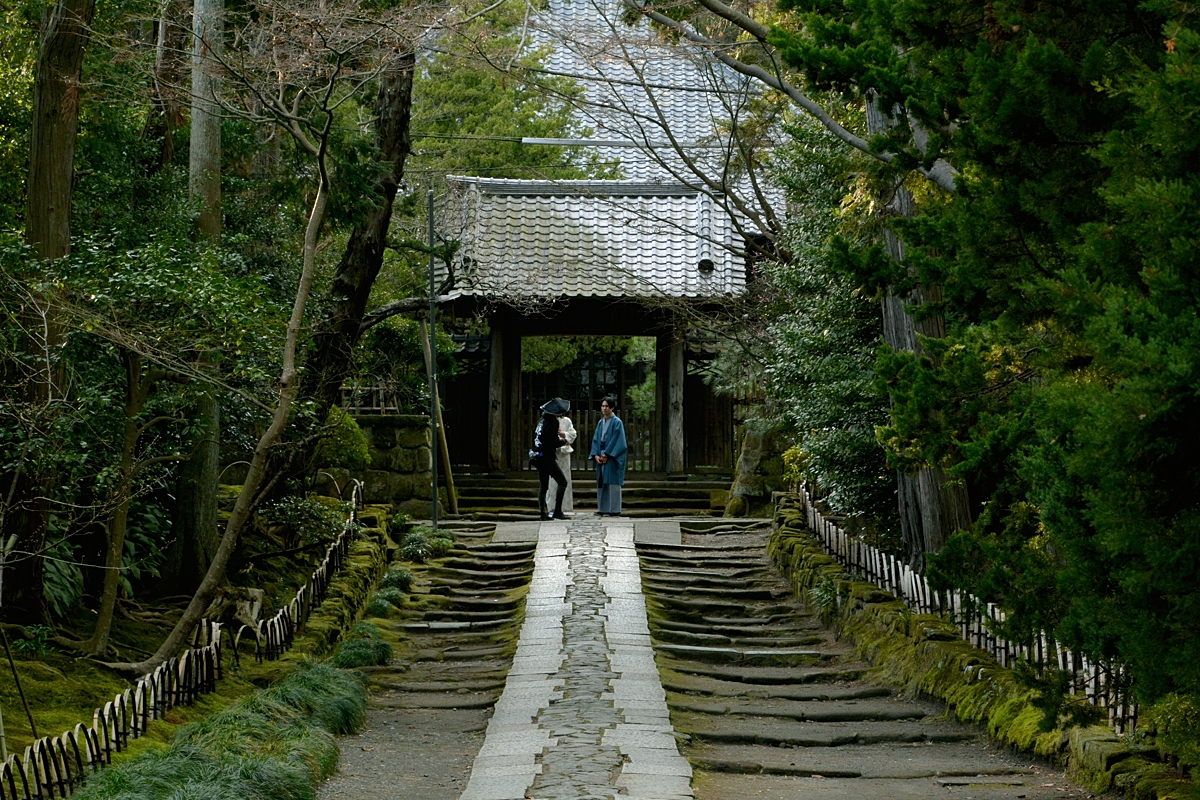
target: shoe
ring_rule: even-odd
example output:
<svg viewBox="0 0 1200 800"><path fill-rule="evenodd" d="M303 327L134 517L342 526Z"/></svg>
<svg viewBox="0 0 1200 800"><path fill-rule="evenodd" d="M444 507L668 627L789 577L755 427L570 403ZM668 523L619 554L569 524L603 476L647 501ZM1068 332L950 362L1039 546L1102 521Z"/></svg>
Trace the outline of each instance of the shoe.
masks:
<svg viewBox="0 0 1200 800"><path fill-rule="evenodd" d="M593 512L593 515L596 516L600 517L605 516L604 512L602 512L596 511L598 512Z"/></svg>
<svg viewBox="0 0 1200 800"><path fill-rule="evenodd" d="M548 514L539 514L539 521L550 521L554 518Z"/></svg>
<svg viewBox="0 0 1200 800"><path fill-rule="evenodd" d="M561 512L554 512L553 516L555 520L570 520L571 516L568 515Z"/></svg>

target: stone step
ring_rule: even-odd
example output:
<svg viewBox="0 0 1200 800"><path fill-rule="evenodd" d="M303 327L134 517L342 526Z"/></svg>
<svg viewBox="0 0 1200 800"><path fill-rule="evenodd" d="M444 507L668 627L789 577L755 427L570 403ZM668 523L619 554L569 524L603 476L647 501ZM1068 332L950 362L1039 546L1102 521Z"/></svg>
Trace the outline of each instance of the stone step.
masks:
<svg viewBox="0 0 1200 800"><path fill-rule="evenodd" d="M460 693L455 690L447 691L406 692L399 694L375 695L370 698L370 705L377 708L406 709L424 708L445 709L478 709L489 708L494 705L500 693L500 689L490 692L474 692Z"/></svg>
<svg viewBox="0 0 1200 800"><path fill-rule="evenodd" d="M668 627L659 627L653 637L655 641L668 643L717 646L754 647L799 647L823 642L825 638L817 633L804 636L780 637L743 637L687 631L672 630Z"/></svg>
<svg viewBox="0 0 1200 800"><path fill-rule="evenodd" d="M643 581L646 589L658 589L672 593L672 598L677 600L688 599L702 600L719 598L735 598L744 602L760 601L773 602L792 596L787 590L779 587L744 587L740 584L735 584L717 591L711 586L697 586L689 582L681 583L664 583L657 581Z"/></svg>
<svg viewBox="0 0 1200 800"><path fill-rule="evenodd" d="M660 662L661 668L683 674L701 676L752 685L787 685L857 681L865 675L868 668L861 664L850 667L795 667L731 666L684 661L663 657Z"/></svg>
<svg viewBox="0 0 1200 800"><path fill-rule="evenodd" d="M835 747L779 748L744 745L699 743L688 755L694 765L711 771L809 776L866 778L877 780L964 776L1009 776L1027 778L1035 776L1033 769L1000 762L996 753L981 745L969 742L954 743L866 745ZM926 783L925 794L916 797L934 797L935 788ZM796 789L795 797L810 797Z"/></svg>
<svg viewBox="0 0 1200 800"><path fill-rule="evenodd" d="M846 747L855 745L965 742L980 741L981 734L958 724L896 721L806 722L768 717L716 717L677 711L671 717L677 731L691 736L698 741L728 744L758 744L772 747L785 746L799 748L828 747Z"/></svg>
<svg viewBox="0 0 1200 800"><path fill-rule="evenodd" d="M764 700L772 699L806 701L838 701L885 697L891 697L891 691L885 687L856 683L757 684L750 685L740 682L663 670L662 681L667 691L675 693L679 698L725 697Z"/></svg>
<svg viewBox="0 0 1200 800"><path fill-rule="evenodd" d="M734 664L745 666L808 666L835 658L839 654L811 649L789 648L765 648L759 649L706 646L673 643L659 641L654 644L658 651L677 658L684 658L705 663Z"/></svg>
<svg viewBox="0 0 1200 800"><path fill-rule="evenodd" d="M824 630L818 621L810 617L800 617L786 622L754 622L720 621L696 623L663 618L658 621L659 629L718 634L730 636L760 635L769 636L785 636L803 634L818 634Z"/></svg>
<svg viewBox="0 0 1200 800"><path fill-rule="evenodd" d="M889 697L879 698L844 700L823 699L812 701L787 700L773 698L769 701L745 698L699 699L677 696L667 698L672 709L690 713L726 716L774 717L810 722L846 722L918 720L941 714L943 710L937 704L899 701Z"/></svg>

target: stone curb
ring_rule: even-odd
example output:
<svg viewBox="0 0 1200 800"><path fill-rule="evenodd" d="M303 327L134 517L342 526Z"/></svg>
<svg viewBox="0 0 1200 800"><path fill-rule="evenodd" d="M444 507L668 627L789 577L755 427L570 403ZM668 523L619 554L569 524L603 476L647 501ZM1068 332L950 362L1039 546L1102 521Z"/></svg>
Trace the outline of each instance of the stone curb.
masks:
<svg viewBox="0 0 1200 800"><path fill-rule="evenodd" d="M841 637L850 637L859 653L887 682L948 702L959 720L986 724L990 736L1002 744L1065 764L1071 776L1097 793L1112 790L1137 800L1173 800L1200 796L1200 788L1159 761L1156 748L1135 745L1102 726L1061 726L1047 732L1039 728L1043 714L1035 704L1037 693L1020 684L1011 669L1003 668L990 655L959 639L957 628L939 616L915 614L899 600L875 585L849 577L809 531L802 511L776 508L767 552L788 579L798 597L808 603L810 590L822 585L828 597L836 587L836 604L822 611L821 620Z"/></svg>

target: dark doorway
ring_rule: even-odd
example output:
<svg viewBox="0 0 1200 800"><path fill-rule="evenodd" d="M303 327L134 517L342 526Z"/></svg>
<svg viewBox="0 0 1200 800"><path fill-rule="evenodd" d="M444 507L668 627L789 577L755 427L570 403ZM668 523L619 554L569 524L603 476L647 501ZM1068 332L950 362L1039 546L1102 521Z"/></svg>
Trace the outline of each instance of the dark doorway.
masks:
<svg viewBox="0 0 1200 800"><path fill-rule="evenodd" d="M591 466L587 460L591 439L601 415L599 408L600 402L608 394L616 396L620 403L618 413L625 425L629 449L626 471L654 471L656 462L655 444L659 441L658 412L653 403L635 402L635 392L640 388L654 398L653 387L646 387L647 379L653 379L653 362L626 359L624 350L602 349L582 351L568 364L549 372L522 371L521 379L521 441L531 441L541 405L549 398L560 397L571 402L570 417L579 434L572 460L572 469L587 469Z"/></svg>

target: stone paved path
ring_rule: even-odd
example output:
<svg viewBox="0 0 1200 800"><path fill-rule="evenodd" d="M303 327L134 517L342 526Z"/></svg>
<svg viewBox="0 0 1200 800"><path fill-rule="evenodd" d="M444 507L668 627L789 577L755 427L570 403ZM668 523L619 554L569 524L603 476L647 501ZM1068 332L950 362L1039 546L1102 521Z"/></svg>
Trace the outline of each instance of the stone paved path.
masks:
<svg viewBox="0 0 1200 800"><path fill-rule="evenodd" d="M526 618L511 669L461 800L607 800L618 795L629 800L681 800L692 797L690 764L679 755L651 646L632 523L581 518L567 523L544 523L539 526L534 572L526 603Z"/></svg>

